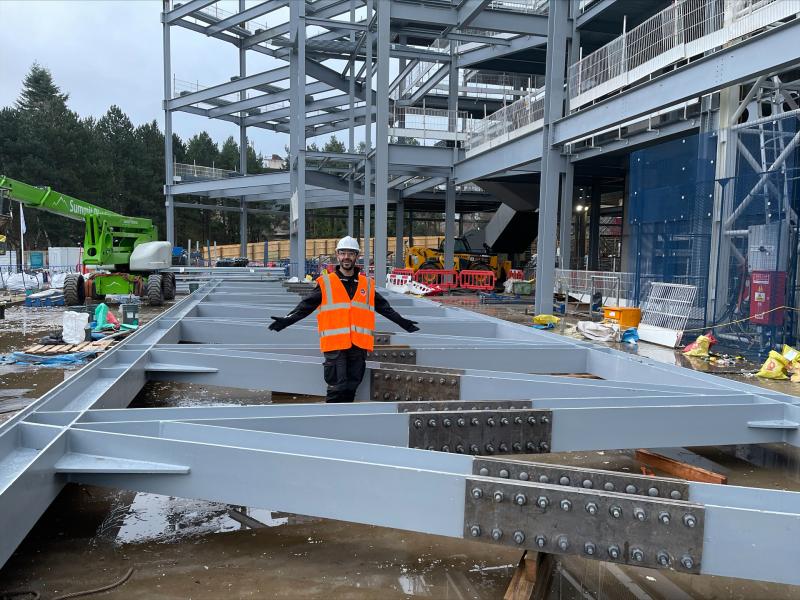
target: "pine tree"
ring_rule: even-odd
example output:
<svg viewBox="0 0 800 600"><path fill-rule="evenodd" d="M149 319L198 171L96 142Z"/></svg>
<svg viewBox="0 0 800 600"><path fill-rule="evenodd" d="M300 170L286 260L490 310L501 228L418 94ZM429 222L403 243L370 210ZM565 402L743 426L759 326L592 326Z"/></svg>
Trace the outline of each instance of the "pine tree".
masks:
<svg viewBox="0 0 800 600"><path fill-rule="evenodd" d="M16 103L16 108L25 111L37 110L54 103L65 107L69 95L61 92L60 88L55 84L52 75L49 70L34 62L23 82L23 88L19 98Z"/></svg>

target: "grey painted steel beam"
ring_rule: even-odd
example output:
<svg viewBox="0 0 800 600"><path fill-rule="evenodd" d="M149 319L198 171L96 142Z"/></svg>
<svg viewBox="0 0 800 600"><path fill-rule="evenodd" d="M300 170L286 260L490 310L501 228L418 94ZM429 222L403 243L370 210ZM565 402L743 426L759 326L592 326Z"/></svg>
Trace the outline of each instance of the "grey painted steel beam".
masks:
<svg viewBox="0 0 800 600"><path fill-rule="evenodd" d="M792 42L800 35L800 21L795 20L755 36L729 48L725 48L630 89L563 118L553 124L553 144L559 145L590 134L657 111L679 103L756 77L761 74L779 71L800 62L800 47Z"/></svg>
<svg viewBox="0 0 800 600"><path fill-rule="evenodd" d="M195 92L167 100L166 105L169 110L174 110L186 106L250 89L263 85L270 84L290 79L289 66L284 66L265 72L234 80L230 82L217 85Z"/></svg>
<svg viewBox="0 0 800 600"><path fill-rule="evenodd" d="M206 28L206 34L210 36L214 34L225 30L231 27L237 26L241 23L252 20L288 5L290 0L269 0L225 18Z"/></svg>
<svg viewBox="0 0 800 600"><path fill-rule="evenodd" d="M182 5L166 13L162 17L162 21L168 24L182 18L190 15L195 12L200 10L217 1L215 0L190 0Z"/></svg>
<svg viewBox="0 0 800 600"><path fill-rule="evenodd" d="M455 181L462 183L473 181L533 163L541 159L543 139L541 129L534 132L521 136L503 144L459 161L454 166Z"/></svg>
<svg viewBox="0 0 800 600"><path fill-rule="evenodd" d="M546 36L521 35L503 44L487 46L467 51L459 54L457 58L458 67L463 68L486 61L492 60L518 52L541 46L546 45L547 41Z"/></svg>
<svg viewBox="0 0 800 600"><path fill-rule="evenodd" d="M471 28L521 34L546 35L547 29L547 17L542 15L526 14L518 12L485 10L475 16L471 24ZM458 27L459 23L458 9L454 6L448 7L441 4L436 4L396 1L391 3L391 16L393 20L417 23L432 24L448 27Z"/></svg>

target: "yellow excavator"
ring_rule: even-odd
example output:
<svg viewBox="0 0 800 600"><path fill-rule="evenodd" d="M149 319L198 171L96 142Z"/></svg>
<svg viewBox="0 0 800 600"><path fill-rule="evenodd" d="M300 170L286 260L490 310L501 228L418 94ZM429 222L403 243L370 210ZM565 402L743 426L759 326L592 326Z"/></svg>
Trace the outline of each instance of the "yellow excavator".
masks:
<svg viewBox="0 0 800 600"><path fill-rule="evenodd" d="M472 250L466 238L459 237L455 239L454 252L454 263L451 268L459 272L463 270L484 270L493 271L497 282L501 283L507 279L512 267L511 261L507 260L501 261L497 254L486 251L476 251ZM416 272L421 269L444 269L444 241L442 241L437 249L428 248L421 246L412 246L407 250L405 260L405 267Z"/></svg>

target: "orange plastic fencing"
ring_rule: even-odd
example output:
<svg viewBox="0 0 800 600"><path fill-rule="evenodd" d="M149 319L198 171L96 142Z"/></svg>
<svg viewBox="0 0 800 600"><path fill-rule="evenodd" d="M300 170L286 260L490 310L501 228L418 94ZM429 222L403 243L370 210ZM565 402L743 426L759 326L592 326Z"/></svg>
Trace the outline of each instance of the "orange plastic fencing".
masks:
<svg viewBox="0 0 800 600"><path fill-rule="evenodd" d="M437 286L444 290L452 289L458 287L459 281L458 272L454 270L436 269L419 269L413 276L413 280L429 286Z"/></svg>
<svg viewBox="0 0 800 600"><path fill-rule="evenodd" d="M495 275L492 271L478 270L462 270L459 277L460 281L460 288L481 291L492 291L495 286Z"/></svg>
<svg viewBox="0 0 800 600"><path fill-rule="evenodd" d="M524 275L523 270L519 269L511 269L508 276L508 279L522 280L524 279Z"/></svg>

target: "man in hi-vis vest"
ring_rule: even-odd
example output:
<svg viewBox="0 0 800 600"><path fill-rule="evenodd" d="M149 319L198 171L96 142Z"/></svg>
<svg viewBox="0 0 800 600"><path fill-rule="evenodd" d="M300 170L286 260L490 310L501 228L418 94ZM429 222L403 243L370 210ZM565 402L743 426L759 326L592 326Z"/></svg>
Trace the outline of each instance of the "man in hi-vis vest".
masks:
<svg viewBox="0 0 800 600"><path fill-rule="evenodd" d="M360 248L356 239L346 236L339 241L336 248L339 265L333 274L325 272L317 279L317 287L285 317L272 317L274 322L269 325L270 330L279 331L301 320L319 308L317 316L321 350L324 354L324 378L327 385L326 403L353 402L356 391L364 376L367 351L373 350L376 312L397 324L409 333L419 330L416 322L404 318L391 307L386 299L376 292L374 281L361 273L356 264Z"/></svg>

